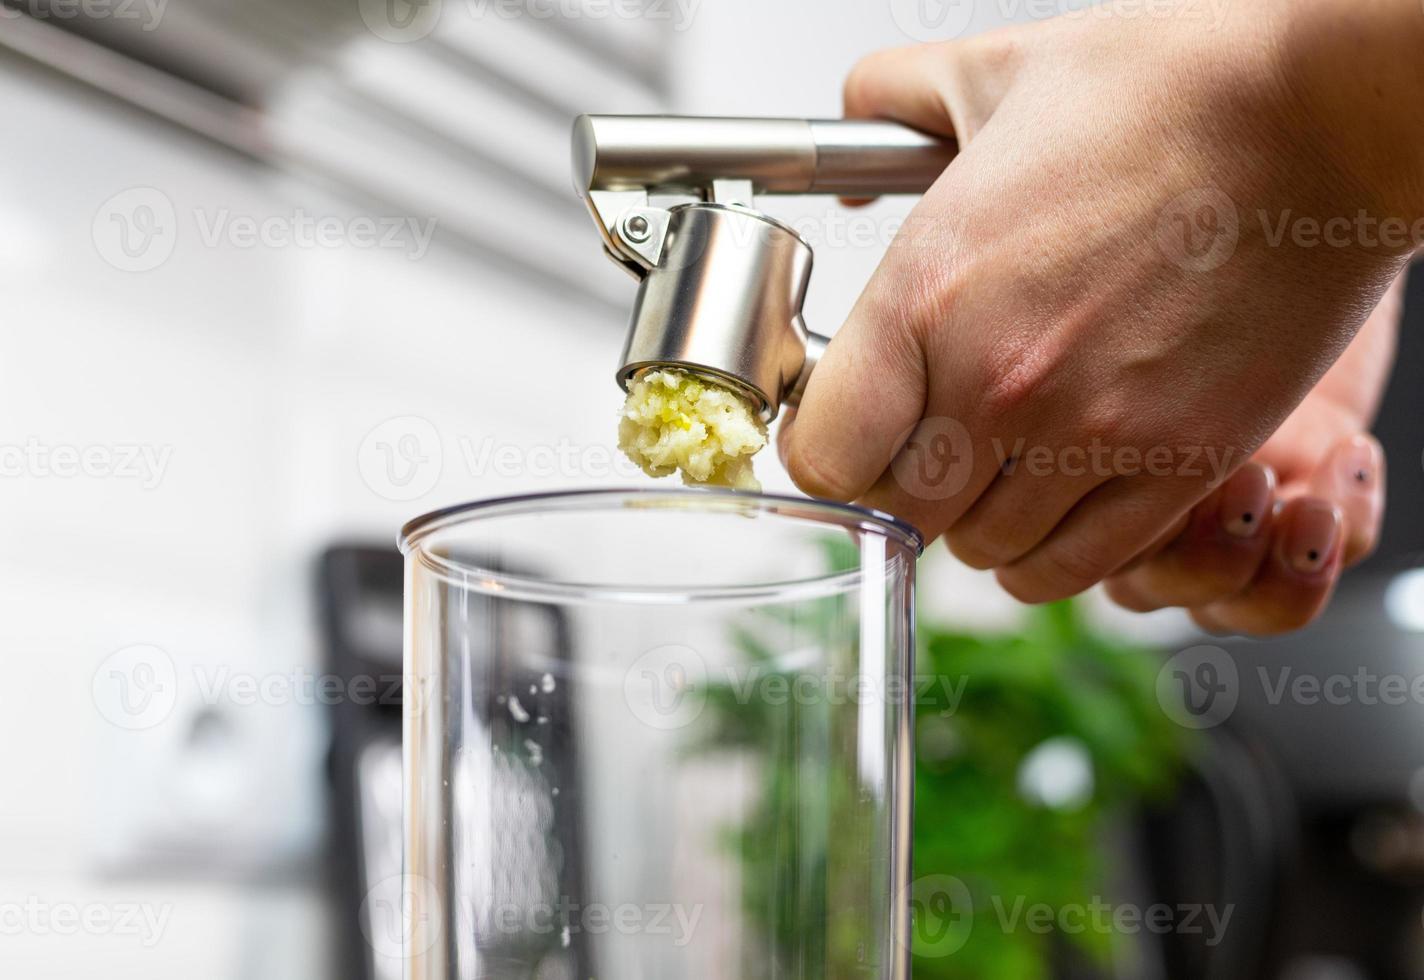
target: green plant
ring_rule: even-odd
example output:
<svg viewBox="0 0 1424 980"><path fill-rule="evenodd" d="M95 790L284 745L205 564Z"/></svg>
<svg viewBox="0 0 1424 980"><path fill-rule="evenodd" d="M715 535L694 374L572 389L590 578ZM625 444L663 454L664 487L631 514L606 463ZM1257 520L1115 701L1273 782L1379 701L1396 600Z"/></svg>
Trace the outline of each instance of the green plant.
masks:
<svg viewBox="0 0 1424 980"><path fill-rule="evenodd" d="M1063 943L1087 959L1109 955L1115 937L1103 923L1059 935L1028 927L1016 908L1087 906L1103 893L1109 869L1101 845L1106 820L1142 801L1170 793L1179 771L1185 736L1158 707L1155 692L1157 662L1147 651L1090 629L1073 601L1030 609L1021 630L984 634L947 629L923 620L917 625L914 877L932 888L913 894L915 975L922 980L1006 978L1032 980L1051 977L1051 948ZM871 833L869 816L845 780L825 771L826 754L801 744L833 736L837 722L824 705L769 704L726 686L709 688L707 724L699 751L741 749L762 759L760 795L749 817L725 834L741 865L746 921L760 936L755 956L771 975L775 963L815 976L840 976L859 960L859 909L873 897L855 893L859 883L835 881L835 867L789 865L817 852L815 834L838 843ZM1051 739L1072 747L1090 764L1092 793L1065 806L1027 800L1019 782L1025 759ZM753 669L774 672L778 661L762 633L751 626L737 633L736 643ZM826 638L853 636L830 603L817 612ZM827 545L831 568L854 567L845 545ZM857 662L853 638L831 658ZM957 896L933 885L952 880Z"/></svg>
<svg viewBox="0 0 1424 980"><path fill-rule="evenodd" d="M1101 841L1106 820L1144 799L1166 796L1175 785L1184 744L1183 733L1159 708L1154 691L1158 662L1144 650L1089 630L1076 603L1066 602L1030 609L1022 631L983 636L921 625L919 671L965 679L962 697L953 708L932 696L917 703L915 876L950 875L963 881L973 899L973 926L961 950L937 958L934 937L915 933L916 975L923 978L1008 977L1026 980L1049 976L1049 936L1028 930L1004 911L1014 906L1086 906L1105 891L1107 872ZM1026 801L1018 783L1021 766L1031 752L1051 739L1067 739L1078 746L1092 765L1092 794L1078 806L1055 808ZM1113 935L1102 928L1057 936L1094 959L1110 952Z"/></svg>

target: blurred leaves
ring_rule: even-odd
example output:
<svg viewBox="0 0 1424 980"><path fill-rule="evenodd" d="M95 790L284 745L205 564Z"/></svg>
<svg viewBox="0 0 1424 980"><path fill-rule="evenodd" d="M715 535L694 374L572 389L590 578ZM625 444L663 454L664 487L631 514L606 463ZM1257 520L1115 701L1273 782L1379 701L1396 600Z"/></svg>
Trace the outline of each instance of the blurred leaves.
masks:
<svg viewBox="0 0 1424 980"><path fill-rule="evenodd" d="M1104 923L1068 933L1026 926L1024 908L1088 907L1104 892L1109 871L1102 845L1106 822L1146 799L1169 795L1178 776L1186 735L1159 709L1154 692L1159 661L1147 651L1094 632L1073 601L1029 609L1021 630L980 635L919 623L917 653L914 878L952 880L971 898L969 910L915 900L915 975L922 980L1050 978L1055 949L1069 948L1090 959L1107 957L1115 939ZM872 912L862 881L837 882L825 859L830 834L838 847L873 848L874 820L847 780L825 770L829 759L854 758L828 742L840 729L826 703L770 703L728 684L709 688L701 752L743 750L763 760L761 793L750 818L727 832L726 844L739 855L748 928L761 933L754 955L770 976L788 967L816 976L847 973L864 953L861 925ZM1048 741L1075 746L1091 765L1091 794L1058 807L1026 797L1021 788L1023 761ZM795 609L797 634L815 634L839 666L855 669L859 633L835 598ZM780 670L779 652L752 623L734 637L749 669L765 679ZM827 543L827 564L838 571L857 568L858 554L848 540ZM944 929L923 918L951 914L964 932L946 946Z"/></svg>

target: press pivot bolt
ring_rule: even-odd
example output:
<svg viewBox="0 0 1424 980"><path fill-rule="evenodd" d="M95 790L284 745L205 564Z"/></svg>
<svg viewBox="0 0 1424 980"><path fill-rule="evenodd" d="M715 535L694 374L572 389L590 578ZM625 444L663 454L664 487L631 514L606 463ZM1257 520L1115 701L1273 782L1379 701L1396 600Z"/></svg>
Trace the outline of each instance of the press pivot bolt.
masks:
<svg viewBox="0 0 1424 980"><path fill-rule="evenodd" d="M634 215L625 220L623 230L626 237L631 241L637 243L643 243L649 239L651 232L651 227L647 218L641 215Z"/></svg>

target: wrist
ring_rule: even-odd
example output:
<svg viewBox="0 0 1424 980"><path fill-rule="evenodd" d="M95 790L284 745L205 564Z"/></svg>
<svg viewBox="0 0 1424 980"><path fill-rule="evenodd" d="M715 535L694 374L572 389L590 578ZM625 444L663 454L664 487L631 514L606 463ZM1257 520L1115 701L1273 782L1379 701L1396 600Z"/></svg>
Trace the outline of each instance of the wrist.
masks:
<svg viewBox="0 0 1424 980"><path fill-rule="evenodd" d="M1412 225L1424 217L1424 7L1419 0L1273 0L1265 3L1275 65L1285 97L1293 109L1293 124L1304 148L1312 148L1328 171L1323 178L1335 182L1341 205L1369 210L1375 219L1394 218Z"/></svg>

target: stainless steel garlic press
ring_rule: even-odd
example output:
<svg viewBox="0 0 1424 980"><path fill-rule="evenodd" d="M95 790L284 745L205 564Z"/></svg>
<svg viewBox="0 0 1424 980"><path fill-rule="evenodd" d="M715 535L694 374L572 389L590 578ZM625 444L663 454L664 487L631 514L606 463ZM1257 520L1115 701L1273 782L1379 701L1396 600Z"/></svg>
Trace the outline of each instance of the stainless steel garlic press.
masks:
<svg viewBox="0 0 1424 980"><path fill-rule="evenodd" d="M605 252L641 281L616 379L624 388L643 369L672 366L708 376L742 392L757 405L764 420L772 421L783 403L796 406L827 340L805 328L801 313L813 259L812 249L793 229L755 208L756 197L765 194L832 194L863 198L925 191L952 160L956 145L895 123L879 121L701 117L584 115L575 120L572 143L574 180L603 237ZM663 208L650 202L653 194L690 194L692 202Z"/></svg>

